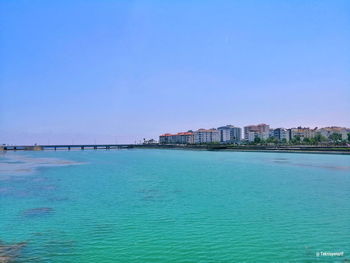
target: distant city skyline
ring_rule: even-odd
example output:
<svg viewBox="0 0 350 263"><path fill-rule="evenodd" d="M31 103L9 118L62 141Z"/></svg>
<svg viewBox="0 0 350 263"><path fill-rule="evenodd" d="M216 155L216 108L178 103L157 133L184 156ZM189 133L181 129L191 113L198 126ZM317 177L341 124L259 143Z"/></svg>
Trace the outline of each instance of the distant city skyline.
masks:
<svg viewBox="0 0 350 263"><path fill-rule="evenodd" d="M21 1L0 1L0 143L16 144L79 143L131 143L147 138L157 139L160 134L168 132L173 133L190 129L212 128L230 124L241 127L253 124L266 123L275 128L340 126L350 128L350 1L342 1L190 1Z"/></svg>
<svg viewBox="0 0 350 263"><path fill-rule="evenodd" d="M328 141L329 142L341 142L346 145L350 140L350 128L331 126L333 127L318 127L312 128L308 127L278 128L271 127L267 124L261 123L260 124L244 126L243 128L231 125L229 125L208 129L192 129L186 132L170 133L166 133L159 135L159 144L204 144L219 143L226 144L257 143L261 142L274 143L279 143L288 144L289 142L296 143L302 142L315 144ZM152 140L144 143L156 143Z"/></svg>
<svg viewBox="0 0 350 263"><path fill-rule="evenodd" d="M157 135L151 137L143 136L137 138L132 141L130 139L130 135L126 135L122 136L118 135L96 135L91 134L87 136L83 134L60 134L50 133L32 134L24 132L21 134L25 135L25 141L21 136L15 137L15 142L11 142L11 135L7 135L6 133L3 133L2 136L3 141L0 142L0 144L15 145L32 145L36 144L40 145L61 144L111 144L136 143L142 143L145 139L148 140L153 139L157 140L160 135L185 133L188 131L194 131L210 129L220 129L220 127L209 126L206 128L191 128L173 132L163 132ZM226 125L241 129L240 134L244 140L245 134L243 128L250 126L263 125L267 125L271 130L278 129L293 129L304 128L312 130L327 128L346 128L349 132L350 127L333 125L327 126L318 126L312 127L303 125L295 126L291 127L279 126L274 127L268 124L264 123L250 125L238 126L228 124Z"/></svg>

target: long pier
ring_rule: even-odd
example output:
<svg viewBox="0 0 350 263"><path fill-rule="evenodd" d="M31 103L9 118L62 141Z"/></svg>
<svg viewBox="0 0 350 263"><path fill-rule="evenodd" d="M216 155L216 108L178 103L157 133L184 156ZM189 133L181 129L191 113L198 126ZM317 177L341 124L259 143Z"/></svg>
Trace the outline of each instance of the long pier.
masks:
<svg viewBox="0 0 350 263"><path fill-rule="evenodd" d="M106 150L115 149L129 149L134 147L136 145L132 144L88 144L70 145L66 144L68 145L25 145L7 146L9 145L0 146L0 151L7 151L28 150L32 150L36 151L45 150L82 150L95 149L93 150L102 149Z"/></svg>

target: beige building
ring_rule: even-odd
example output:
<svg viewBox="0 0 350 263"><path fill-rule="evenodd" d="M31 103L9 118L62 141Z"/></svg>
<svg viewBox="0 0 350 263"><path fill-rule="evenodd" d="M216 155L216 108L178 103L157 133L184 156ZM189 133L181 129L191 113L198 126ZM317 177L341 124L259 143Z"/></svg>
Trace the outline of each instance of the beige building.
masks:
<svg viewBox="0 0 350 263"><path fill-rule="evenodd" d="M194 137L193 132L182 132L174 134L167 133L159 136L159 143L162 144L193 144L194 142Z"/></svg>
<svg viewBox="0 0 350 263"><path fill-rule="evenodd" d="M329 138L331 134L337 133L341 135L342 140L347 140L348 138L348 132L349 132L347 128L343 127L337 127L333 126L331 127L327 127L316 130L318 131L316 132L323 136L327 138Z"/></svg>
<svg viewBox="0 0 350 263"><path fill-rule="evenodd" d="M305 138L311 138L315 137L316 131L317 128L313 129L311 129L307 127L299 127L297 128L291 128L290 131L290 138L292 139L298 136L302 141Z"/></svg>
<svg viewBox="0 0 350 263"><path fill-rule="evenodd" d="M250 141L254 141L255 138L265 139L269 138L270 128L270 126L266 124L259 124L257 125L253 125L245 126L244 129L244 139Z"/></svg>

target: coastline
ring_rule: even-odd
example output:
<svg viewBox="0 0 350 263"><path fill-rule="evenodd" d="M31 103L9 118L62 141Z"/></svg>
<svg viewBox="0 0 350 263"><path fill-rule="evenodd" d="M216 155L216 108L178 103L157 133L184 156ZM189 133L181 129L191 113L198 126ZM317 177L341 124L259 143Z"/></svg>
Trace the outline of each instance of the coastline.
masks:
<svg viewBox="0 0 350 263"><path fill-rule="evenodd" d="M297 153L320 154L329 154L350 155L350 147L338 147L330 146L332 147L306 146L298 146L294 147L290 146L286 147L280 147L258 146L240 146L210 145L135 145L134 148L151 149L162 149L185 150L208 151L220 151L243 152L254 152L277 153Z"/></svg>
<svg viewBox="0 0 350 263"><path fill-rule="evenodd" d="M80 150L99 150L122 149L170 149L202 151L225 151L248 152L284 153L299 153L322 154L331 154L350 155L350 147L344 146L320 146L300 145L286 146L250 145L233 145L211 144L187 144L189 145L181 144L136 144L114 145L111 144L107 145L49 145L27 146L12 146L4 148L4 146L0 146L0 152L15 151L34 151L57 150Z"/></svg>

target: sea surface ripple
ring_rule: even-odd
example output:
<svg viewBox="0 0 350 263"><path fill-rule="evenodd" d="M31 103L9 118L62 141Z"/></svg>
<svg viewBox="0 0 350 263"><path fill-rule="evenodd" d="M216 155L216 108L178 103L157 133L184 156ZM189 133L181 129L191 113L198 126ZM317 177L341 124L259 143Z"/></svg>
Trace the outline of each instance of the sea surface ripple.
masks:
<svg viewBox="0 0 350 263"><path fill-rule="evenodd" d="M52 263L77 262L204 262L350 262L350 156L311 154L224 152L169 150L106 150L22 152L0 154L0 262L48 262ZM319 252L343 252L343 256L321 256Z"/></svg>

